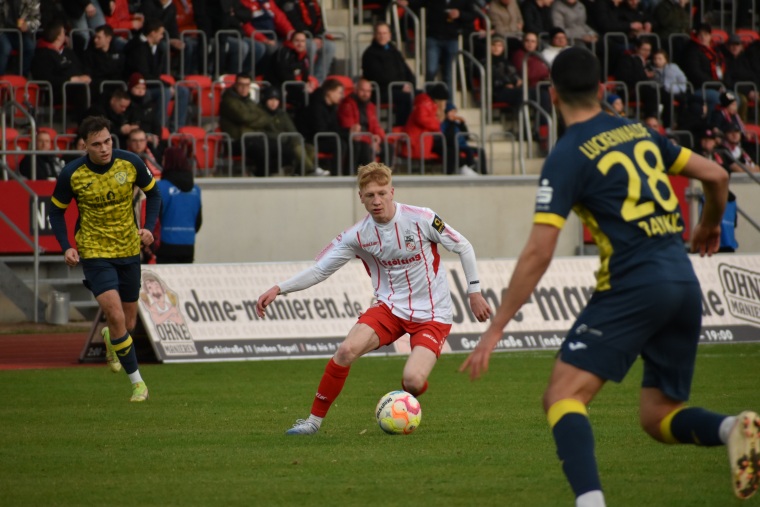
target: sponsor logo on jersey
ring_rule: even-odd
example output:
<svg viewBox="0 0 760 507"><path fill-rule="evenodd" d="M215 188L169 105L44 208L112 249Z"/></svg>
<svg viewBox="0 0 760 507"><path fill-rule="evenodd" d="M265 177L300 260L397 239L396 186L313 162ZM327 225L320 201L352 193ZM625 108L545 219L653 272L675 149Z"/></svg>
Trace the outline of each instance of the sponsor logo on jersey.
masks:
<svg viewBox="0 0 760 507"><path fill-rule="evenodd" d="M441 233L445 230L446 225L442 219L436 214L434 217L432 224L432 227L440 233Z"/></svg>
<svg viewBox="0 0 760 507"><path fill-rule="evenodd" d="M547 204L551 203L552 198L553 194L553 188L549 184L548 179L543 179L540 183L540 185L537 190L536 200L537 204Z"/></svg>
<svg viewBox="0 0 760 507"><path fill-rule="evenodd" d="M411 257L407 258L403 258L386 260L380 259L381 265L388 267L402 265L406 265L414 263L422 260L422 254L418 253Z"/></svg>
<svg viewBox="0 0 760 507"><path fill-rule="evenodd" d="M408 231L405 231L404 238L406 249L408 251L414 251L416 248L416 242L413 235Z"/></svg>
<svg viewBox="0 0 760 507"><path fill-rule="evenodd" d="M123 171L118 171L114 176L114 177L119 184L123 184L126 183L127 179L127 173Z"/></svg>

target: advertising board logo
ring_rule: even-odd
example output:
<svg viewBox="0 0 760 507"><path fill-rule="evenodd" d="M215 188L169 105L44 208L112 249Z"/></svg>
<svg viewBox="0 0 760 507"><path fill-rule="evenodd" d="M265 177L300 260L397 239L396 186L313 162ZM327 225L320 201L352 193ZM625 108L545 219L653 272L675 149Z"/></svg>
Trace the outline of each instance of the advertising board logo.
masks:
<svg viewBox="0 0 760 507"><path fill-rule="evenodd" d="M721 283L730 314L737 318L750 322L756 325L760 325L760 273L721 263L718 268Z"/></svg>
<svg viewBox="0 0 760 507"><path fill-rule="evenodd" d="M155 272L145 270L142 274L142 286L139 300L144 309L148 312L158 338L167 356L193 356L198 355L193 338L182 314L179 309L179 299L176 293Z"/></svg>

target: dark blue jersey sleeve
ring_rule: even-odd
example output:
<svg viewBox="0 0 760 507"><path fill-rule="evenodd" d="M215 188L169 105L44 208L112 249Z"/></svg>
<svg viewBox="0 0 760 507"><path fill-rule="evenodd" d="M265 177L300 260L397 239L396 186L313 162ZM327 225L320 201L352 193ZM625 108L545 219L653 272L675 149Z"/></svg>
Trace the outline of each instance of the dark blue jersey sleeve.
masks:
<svg viewBox="0 0 760 507"><path fill-rule="evenodd" d="M536 199L534 222L551 225L562 228L575 203L580 200L583 192L584 182L585 163L582 157L577 153L573 153L572 145L568 142L561 142L554 149L544 163L539 181Z"/></svg>

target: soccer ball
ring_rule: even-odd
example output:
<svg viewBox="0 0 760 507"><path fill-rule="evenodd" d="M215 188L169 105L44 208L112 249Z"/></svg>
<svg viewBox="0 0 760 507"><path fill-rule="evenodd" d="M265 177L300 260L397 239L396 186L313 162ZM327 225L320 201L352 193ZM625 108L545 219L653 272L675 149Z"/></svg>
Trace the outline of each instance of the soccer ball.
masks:
<svg viewBox="0 0 760 507"><path fill-rule="evenodd" d="M420 424L422 415L420 403L412 394L402 390L397 390L385 394L378 402L375 412L377 421L381 429L389 434L408 434L413 432Z"/></svg>

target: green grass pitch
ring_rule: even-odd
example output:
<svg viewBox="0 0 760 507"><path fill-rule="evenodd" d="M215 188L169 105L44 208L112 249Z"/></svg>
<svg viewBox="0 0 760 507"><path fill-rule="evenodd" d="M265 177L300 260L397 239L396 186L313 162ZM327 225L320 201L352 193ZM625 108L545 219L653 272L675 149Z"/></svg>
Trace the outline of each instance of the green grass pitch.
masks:
<svg viewBox="0 0 760 507"><path fill-rule="evenodd" d="M283 434L295 419L306 417L326 360L312 360L143 366L142 373L151 390L151 399L143 404L128 403L129 385L123 373L115 375L103 367L0 372L0 505L148 506L152 505L253 506L568 506L573 504L572 494L564 479L539 402L553 359L553 353L495 353L487 376L474 384L456 371L464 355L444 355L430 378L430 390L420 399L424 413L420 428L410 436L387 436L377 426L372 413L380 396L399 387L404 358L363 358L355 364L342 395L333 406L319 434L312 437L288 437ZM608 384L590 408L602 480L609 506L705 506L760 505L760 495L745 503L733 498L725 449L659 445L639 430L637 406L641 364L637 363L623 384ZM760 409L760 344L703 346L700 350L691 404L732 414L744 408Z"/></svg>

